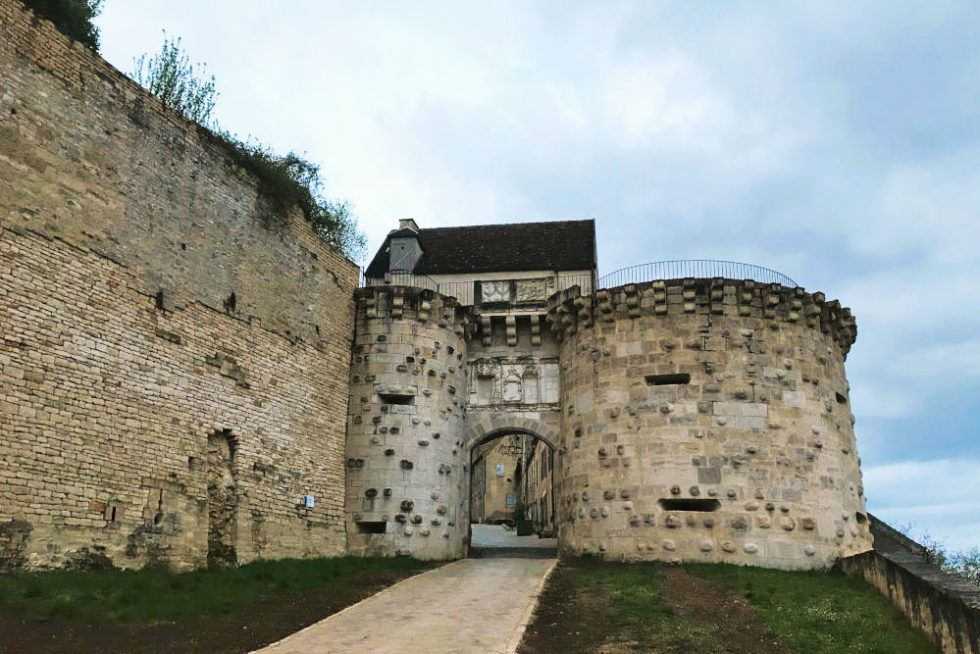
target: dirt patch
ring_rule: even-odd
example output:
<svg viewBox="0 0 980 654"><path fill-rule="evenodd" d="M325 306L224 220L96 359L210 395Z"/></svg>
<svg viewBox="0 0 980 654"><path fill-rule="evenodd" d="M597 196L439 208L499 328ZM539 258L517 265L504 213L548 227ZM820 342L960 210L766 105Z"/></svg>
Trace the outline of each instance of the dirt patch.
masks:
<svg viewBox="0 0 980 654"><path fill-rule="evenodd" d="M796 654L796 650L787 646L765 626L752 605L740 595L725 587L691 575L681 568L665 566L663 570L665 581L666 599L678 615L697 622L714 626L721 641L725 643L725 652L740 652L766 654Z"/></svg>
<svg viewBox="0 0 980 654"><path fill-rule="evenodd" d="M360 573L355 583L332 584L329 588L281 594L227 614L199 616L186 620L152 624L77 621L63 618L54 618L41 622L5 616L0 617L0 652L19 653L49 652L53 654L87 652L142 654L214 653L225 654L245 652L274 642L369 596L394 583L421 571L376 570Z"/></svg>
<svg viewBox="0 0 980 654"><path fill-rule="evenodd" d="M636 654L641 653L696 654L796 654L764 625L753 607L738 594L721 585L692 576L680 568L650 564L619 564L590 559L562 559L544 588L534 617L526 632L519 653L524 654Z"/></svg>
<svg viewBox="0 0 980 654"><path fill-rule="evenodd" d="M610 609L608 597L584 592L574 582L573 575L569 574L570 563L564 559L550 577L542 592L533 618L526 631L519 650L519 654L550 654L556 652L597 652L606 639L608 627L602 623ZM589 563L577 562L580 566L587 567Z"/></svg>

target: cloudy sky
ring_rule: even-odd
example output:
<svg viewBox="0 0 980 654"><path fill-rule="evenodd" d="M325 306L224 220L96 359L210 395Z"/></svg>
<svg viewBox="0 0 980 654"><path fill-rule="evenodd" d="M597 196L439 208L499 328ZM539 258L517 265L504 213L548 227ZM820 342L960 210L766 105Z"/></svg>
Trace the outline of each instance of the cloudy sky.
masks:
<svg viewBox="0 0 980 654"><path fill-rule="evenodd" d="M321 163L331 196L350 200L374 251L398 217L414 216L422 226L582 218L596 218L601 273L634 263L675 258L724 258L766 265L853 308L860 336L847 362L870 511L958 548L980 545L980 137L980 4L973 2L594 2L400 2L107 0L100 20L103 56L122 70L131 72L135 56L158 50L164 29L216 77L220 94L216 114L222 126L243 136L251 134L281 151L294 149Z"/></svg>

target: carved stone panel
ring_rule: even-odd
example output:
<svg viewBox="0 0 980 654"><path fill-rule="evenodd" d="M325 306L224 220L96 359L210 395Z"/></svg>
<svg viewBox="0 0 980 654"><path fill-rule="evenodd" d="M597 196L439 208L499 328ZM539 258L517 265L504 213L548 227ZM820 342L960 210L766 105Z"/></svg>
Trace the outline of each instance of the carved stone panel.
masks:
<svg viewBox="0 0 980 654"><path fill-rule="evenodd" d="M536 279L531 279L517 280L515 283L515 303L522 303L543 302L547 300L549 293L548 278L540 278Z"/></svg>
<svg viewBox="0 0 980 654"><path fill-rule="evenodd" d="M480 359L474 363L474 366L476 377L480 379L490 379L495 377L497 373L497 363L489 359Z"/></svg>
<svg viewBox="0 0 980 654"><path fill-rule="evenodd" d="M523 401L523 380L519 373L519 366L510 366L503 381L503 387L502 400L506 403L519 403Z"/></svg>
<svg viewBox="0 0 980 654"><path fill-rule="evenodd" d="M506 302L510 302L510 281L481 281L481 287L482 303Z"/></svg>
<svg viewBox="0 0 980 654"><path fill-rule="evenodd" d="M526 358L482 358L469 362L471 379L469 403L473 406L483 406L520 404L527 405L550 404L559 402L559 367L556 361L530 360Z"/></svg>

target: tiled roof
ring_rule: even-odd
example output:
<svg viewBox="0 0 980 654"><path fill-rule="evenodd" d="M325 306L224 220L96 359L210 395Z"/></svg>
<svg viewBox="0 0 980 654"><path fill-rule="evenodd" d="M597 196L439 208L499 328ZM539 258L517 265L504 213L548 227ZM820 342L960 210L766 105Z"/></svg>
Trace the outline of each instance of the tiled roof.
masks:
<svg viewBox="0 0 980 654"><path fill-rule="evenodd" d="M420 229L418 236L423 253L413 272L417 274L450 274L539 270L590 270L596 268L595 224L593 220L580 220ZM408 236L414 234L409 229L390 233L366 270L366 277L380 278L389 270L388 247L392 236Z"/></svg>

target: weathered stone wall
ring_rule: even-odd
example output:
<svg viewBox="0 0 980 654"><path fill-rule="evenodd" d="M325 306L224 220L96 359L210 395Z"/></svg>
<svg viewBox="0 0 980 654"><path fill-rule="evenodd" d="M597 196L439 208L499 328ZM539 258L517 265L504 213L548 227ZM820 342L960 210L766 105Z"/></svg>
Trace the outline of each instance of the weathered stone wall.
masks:
<svg viewBox="0 0 980 654"><path fill-rule="evenodd" d="M211 137L165 108L104 61L69 40L14 0L0 0L0 487L0 566L37 567L104 561L131 568L157 558L183 568L205 563L209 541L226 550L223 559L339 554L346 547L343 514L344 430L356 267L317 237L298 213L279 214L257 193L258 182L242 172ZM314 497L313 508L303 506L305 494Z"/></svg>
<svg viewBox="0 0 980 654"><path fill-rule="evenodd" d="M472 522L483 522L486 515L486 501L487 463L485 458L474 453L470 464L471 468L469 493L470 495L470 504L469 506L470 518Z"/></svg>
<svg viewBox="0 0 980 654"><path fill-rule="evenodd" d="M468 524L468 463L460 436L464 426L467 391L466 358L467 319L455 300L427 291L405 287L365 288L356 293L356 335L351 369L347 457L347 502L349 546L352 553L384 555L409 554L422 559L448 559L463 556Z"/></svg>
<svg viewBox="0 0 980 654"><path fill-rule="evenodd" d="M0 543L0 567L53 567L106 557L119 567L136 567L154 559L182 568L204 565L209 551L209 474L217 473L218 493L231 499L235 516L227 536L239 563L259 558L340 554L344 552L342 416L346 413L346 384L340 354L297 342L196 303L176 311L161 310L125 269L101 256L45 237L2 230L0 238L0 372L3 382L0 394L0 531L18 531L23 537L13 544ZM226 434L231 446L228 477L210 467L209 436ZM304 494L314 496L314 508L303 507Z"/></svg>
<svg viewBox="0 0 980 654"><path fill-rule="evenodd" d="M356 283L357 269L341 252L322 243L296 211L285 216L259 195L257 181L242 171L210 134L163 107L159 101L96 55L60 34L51 23L37 19L16 0L0 1L0 226L33 230L97 252L126 266L148 296L160 293L166 308L197 301L223 312L226 306L269 329L326 346L350 335L351 292Z"/></svg>
<svg viewBox="0 0 980 654"><path fill-rule="evenodd" d="M530 518L538 529L553 529L554 510L552 492L552 461L555 457L550 447L542 441L535 441L533 455L528 467L527 499Z"/></svg>
<svg viewBox="0 0 980 654"><path fill-rule="evenodd" d="M590 297L558 298L548 318L561 335L563 426L556 473L560 486L557 497L561 547L576 552L593 552L616 558L682 561L722 561L785 568L824 567L841 557L871 548L843 361L856 333L849 311L815 292L727 280L677 280L603 290Z"/></svg>

